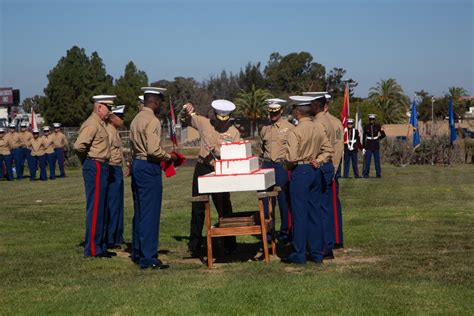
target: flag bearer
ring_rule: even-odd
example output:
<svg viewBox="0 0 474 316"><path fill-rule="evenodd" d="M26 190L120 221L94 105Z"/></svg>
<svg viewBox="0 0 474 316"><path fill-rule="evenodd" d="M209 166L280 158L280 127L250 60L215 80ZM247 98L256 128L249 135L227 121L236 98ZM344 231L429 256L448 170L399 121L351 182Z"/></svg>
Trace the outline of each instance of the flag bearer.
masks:
<svg viewBox="0 0 474 316"><path fill-rule="evenodd" d="M36 178L36 171L39 163L40 171L40 181L47 181L46 166L46 156L45 151L46 149L43 137L39 137L39 130L34 128L33 133L33 140L32 138L29 144L29 147L31 151L31 155L29 161L30 177L30 181L34 181Z"/></svg>
<svg viewBox="0 0 474 316"><path fill-rule="evenodd" d="M275 170L275 185L279 186L281 190L278 195L278 202L280 213L281 224L279 233L278 240L282 242L286 242L291 240L291 236L289 216L289 204L290 200L289 191L289 172L284 166L285 160L288 134L295 127L282 117L283 110L281 105L287 101L279 99L267 99L267 110L269 114L269 123L261 129L260 134L262 150L262 168L271 168ZM276 199L272 197L272 209L275 211ZM268 212L268 198L265 204L265 212Z"/></svg>
<svg viewBox="0 0 474 316"><path fill-rule="evenodd" d="M123 124L125 105L123 105L112 108L112 113L108 119L107 130L109 134L109 138L111 150L111 156L109 166L109 171L107 195L106 210L106 235L105 233L106 243L108 248L117 248L124 243L123 233L124 229L124 184L123 171L122 167L124 163L122 145L122 140L119 134L118 130Z"/></svg>
<svg viewBox="0 0 474 316"><path fill-rule="evenodd" d="M358 146L360 145L359 138L359 132L354 126L354 119L348 118L348 124L347 141L344 145L344 178L348 178L350 165L352 162L352 167L354 175L354 178L359 178L358 161Z"/></svg>
<svg viewBox="0 0 474 316"><path fill-rule="evenodd" d="M201 139L199 156L196 163L194 171L192 187L192 196L198 196L198 177L199 177L214 171L215 159L220 159L220 143L225 142L240 141L240 133L230 120L232 111L235 109L235 104L226 100L214 100L211 104L212 109L209 113L209 118L204 117L196 113L191 103L186 104L180 115L183 116L179 119L185 124L190 125L198 131ZM202 230L204 225L205 215L205 207L204 202L193 202L192 207L190 234L188 248L192 257L201 257L203 243ZM211 195L215 206L220 216L228 215L232 213L232 206L229 193L216 193ZM229 253L237 248L235 236L224 237L224 243L225 251Z"/></svg>
<svg viewBox="0 0 474 316"><path fill-rule="evenodd" d="M104 257L109 258L113 255L108 252L104 246L103 234L107 186L108 182L109 162L111 156L109 138L106 128L106 122L115 96L109 95L99 95L93 97L94 103L94 108L92 113L86 121L81 125L77 139L74 145L74 148L82 164L82 172L84 180L86 197L86 228L84 246L84 257Z"/></svg>
<svg viewBox="0 0 474 316"><path fill-rule="evenodd" d="M334 151L322 125L311 120L311 104L315 97L305 96L294 96L289 98L295 102L293 115L299 122L297 126L289 132L287 144L287 160L294 165L290 187L293 222L293 251L289 257L281 261L285 263L305 264L307 259L307 250L309 250L310 259L316 263L322 263L324 250L323 225L321 216L322 172L322 166L329 163Z"/></svg>
<svg viewBox="0 0 474 316"><path fill-rule="evenodd" d="M380 151L380 142L386 135L382 127L376 121L376 114L369 114L369 124L365 124L363 135L363 153L365 157L365 160L363 172L363 178L368 178L369 177L372 154L374 156L374 160L376 175L377 179L381 177L380 156L379 149Z"/></svg>
<svg viewBox="0 0 474 316"><path fill-rule="evenodd" d="M3 178L5 173L8 181L13 181L12 161L12 157L9 142L4 128L0 128L0 178Z"/></svg>
<svg viewBox="0 0 474 316"><path fill-rule="evenodd" d="M53 135L54 143L55 163L57 160L60 173L60 177L63 178L65 177L64 163L65 153L65 149L68 144L68 142L67 138L61 130L61 124L59 123L53 123L54 131Z"/></svg>
<svg viewBox="0 0 474 316"><path fill-rule="evenodd" d="M154 87L144 87L144 106L132 121L130 128L130 138L132 154L132 189L134 201L134 213L132 235L132 260L142 268L163 269L169 268L168 264L163 264L158 258L158 251L159 231L162 202L162 178L161 161L175 161L177 157L174 153L170 154L164 151L161 145L161 124L157 116L164 105L164 93L166 89Z"/></svg>

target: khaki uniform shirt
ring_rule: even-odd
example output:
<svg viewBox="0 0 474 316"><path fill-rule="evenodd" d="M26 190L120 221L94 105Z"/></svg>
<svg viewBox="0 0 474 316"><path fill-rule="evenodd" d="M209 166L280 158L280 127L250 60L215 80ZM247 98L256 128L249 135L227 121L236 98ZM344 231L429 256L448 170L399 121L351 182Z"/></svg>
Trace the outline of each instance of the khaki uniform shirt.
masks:
<svg viewBox="0 0 474 316"><path fill-rule="evenodd" d="M61 132L53 132L52 135L53 135L54 145L55 148L63 148L68 145L68 141L65 135Z"/></svg>
<svg viewBox="0 0 474 316"><path fill-rule="evenodd" d="M291 162L295 163L299 161L308 162L315 160L321 164L330 161L334 154L334 150L328 138L325 134L322 125L319 123L312 121L310 117L304 117L299 120L299 124L289 132L287 143L287 155L286 159Z"/></svg>
<svg viewBox="0 0 474 316"><path fill-rule="evenodd" d="M75 150L82 161L87 158L103 160L107 161L111 158L109 138L106 128L106 124L96 113L92 113L86 121L81 125L77 139L74 145Z"/></svg>
<svg viewBox="0 0 474 316"><path fill-rule="evenodd" d="M10 131L5 137L7 138L7 141L11 150L19 148L21 145L21 140L19 136L19 133L15 132L11 133Z"/></svg>
<svg viewBox="0 0 474 316"><path fill-rule="evenodd" d="M7 136L5 135L1 137L0 138L0 155L10 155L10 148Z"/></svg>
<svg viewBox="0 0 474 316"><path fill-rule="evenodd" d="M209 119L199 115L195 114L191 116L191 126L198 130L201 139L200 146L200 157L206 158L210 154L210 150L214 149L214 152L216 156L220 157L220 147L221 143L226 142L240 141L240 133L235 126L230 126L227 131L223 133L219 133L212 125Z"/></svg>
<svg viewBox="0 0 474 316"><path fill-rule="evenodd" d="M53 135L47 135L49 136L43 135L42 137L44 145L44 153L47 154L53 154L54 152L54 140Z"/></svg>
<svg viewBox="0 0 474 316"><path fill-rule="evenodd" d="M19 136L21 143L20 147L24 147L25 148L31 146L29 145L31 140L32 138L33 140L33 135L29 132L28 131L24 131L19 133Z"/></svg>
<svg viewBox="0 0 474 316"><path fill-rule="evenodd" d="M110 164L113 165L118 166L122 166L123 158L122 145L122 141L120 137L119 133L116 127L115 127L111 124L107 124L106 128L109 135L109 140L111 149L111 153Z"/></svg>
<svg viewBox="0 0 474 316"><path fill-rule="evenodd" d="M162 149L161 144L161 124L159 119L155 115L152 109L144 106L141 111L136 115L131 124L130 129L130 139L133 159L137 159L150 160L158 162L163 160L167 161L171 158L169 154Z"/></svg>
<svg viewBox="0 0 474 316"><path fill-rule="evenodd" d="M295 126L283 119L281 117L278 121L263 127L260 132L260 136L262 143L262 154L264 159L268 159L274 161L285 159L287 147L287 139L289 133Z"/></svg>
<svg viewBox="0 0 474 316"><path fill-rule="evenodd" d="M335 151L334 156L332 160L334 165L335 171L336 172L341 162L344 150L344 140L343 136L344 132L344 128L341 121L339 119L332 115L328 112L326 112L326 116L327 116L335 132L335 142L333 145Z"/></svg>
<svg viewBox="0 0 474 316"><path fill-rule="evenodd" d="M321 124L326 135L330 140L331 141L331 145L334 147L336 139L336 133L330 120L323 110L314 117L313 121Z"/></svg>
<svg viewBox="0 0 474 316"><path fill-rule="evenodd" d="M35 139L34 137L33 137L30 142L31 154L33 156L41 156L45 154L46 148L45 144L44 139L43 137L39 137Z"/></svg>

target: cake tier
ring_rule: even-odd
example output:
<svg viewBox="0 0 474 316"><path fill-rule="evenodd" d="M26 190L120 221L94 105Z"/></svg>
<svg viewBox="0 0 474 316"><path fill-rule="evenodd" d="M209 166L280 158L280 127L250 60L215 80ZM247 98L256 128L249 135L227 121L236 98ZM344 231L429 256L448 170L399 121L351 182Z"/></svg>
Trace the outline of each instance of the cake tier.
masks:
<svg viewBox="0 0 474 316"><path fill-rule="evenodd" d="M250 174L228 175L215 175L213 172L198 178L198 190L200 194L209 193L229 192L248 191L252 191L265 190L275 184L275 176L274 169L261 169Z"/></svg>
<svg viewBox="0 0 474 316"><path fill-rule="evenodd" d="M257 157L254 156L249 158L237 159L219 160L215 161L215 174L218 175L245 174L251 173L259 169L259 161Z"/></svg>
<svg viewBox="0 0 474 316"><path fill-rule="evenodd" d="M238 141L236 142L228 142L222 143L220 149L221 159L223 160L240 159L247 158L252 156L252 150L250 141Z"/></svg>

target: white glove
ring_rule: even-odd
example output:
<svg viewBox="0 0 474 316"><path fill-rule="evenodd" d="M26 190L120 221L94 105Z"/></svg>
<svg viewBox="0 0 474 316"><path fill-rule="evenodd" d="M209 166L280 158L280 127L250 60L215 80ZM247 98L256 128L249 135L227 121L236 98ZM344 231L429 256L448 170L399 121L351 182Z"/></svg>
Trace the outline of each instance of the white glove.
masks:
<svg viewBox="0 0 474 316"><path fill-rule="evenodd" d="M363 155L365 155L366 151L367 150L363 149L362 150Z"/></svg>
<svg viewBox="0 0 474 316"><path fill-rule="evenodd" d="M183 105L183 109L186 110L187 113L190 114L194 112L194 108L192 104L190 103L186 103L188 104Z"/></svg>

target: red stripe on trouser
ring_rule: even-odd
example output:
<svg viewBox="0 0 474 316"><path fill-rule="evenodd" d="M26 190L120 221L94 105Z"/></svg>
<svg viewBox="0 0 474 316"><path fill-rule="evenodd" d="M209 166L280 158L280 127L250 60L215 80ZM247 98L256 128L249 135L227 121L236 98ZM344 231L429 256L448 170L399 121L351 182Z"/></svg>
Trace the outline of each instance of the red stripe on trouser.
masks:
<svg viewBox="0 0 474 316"><path fill-rule="evenodd" d="M334 215L335 231L335 240L336 244L339 244L340 243L339 236L339 225L338 221L337 202L337 193L336 182L334 181L332 182L333 200L333 211Z"/></svg>
<svg viewBox="0 0 474 316"><path fill-rule="evenodd" d="M92 222L90 247L91 255L94 256L96 255L95 243L95 236L97 220L98 205L99 201L100 185L100 165L98 161L95 161L96 168L95 189L94 197L93 212Z"/></svg>

